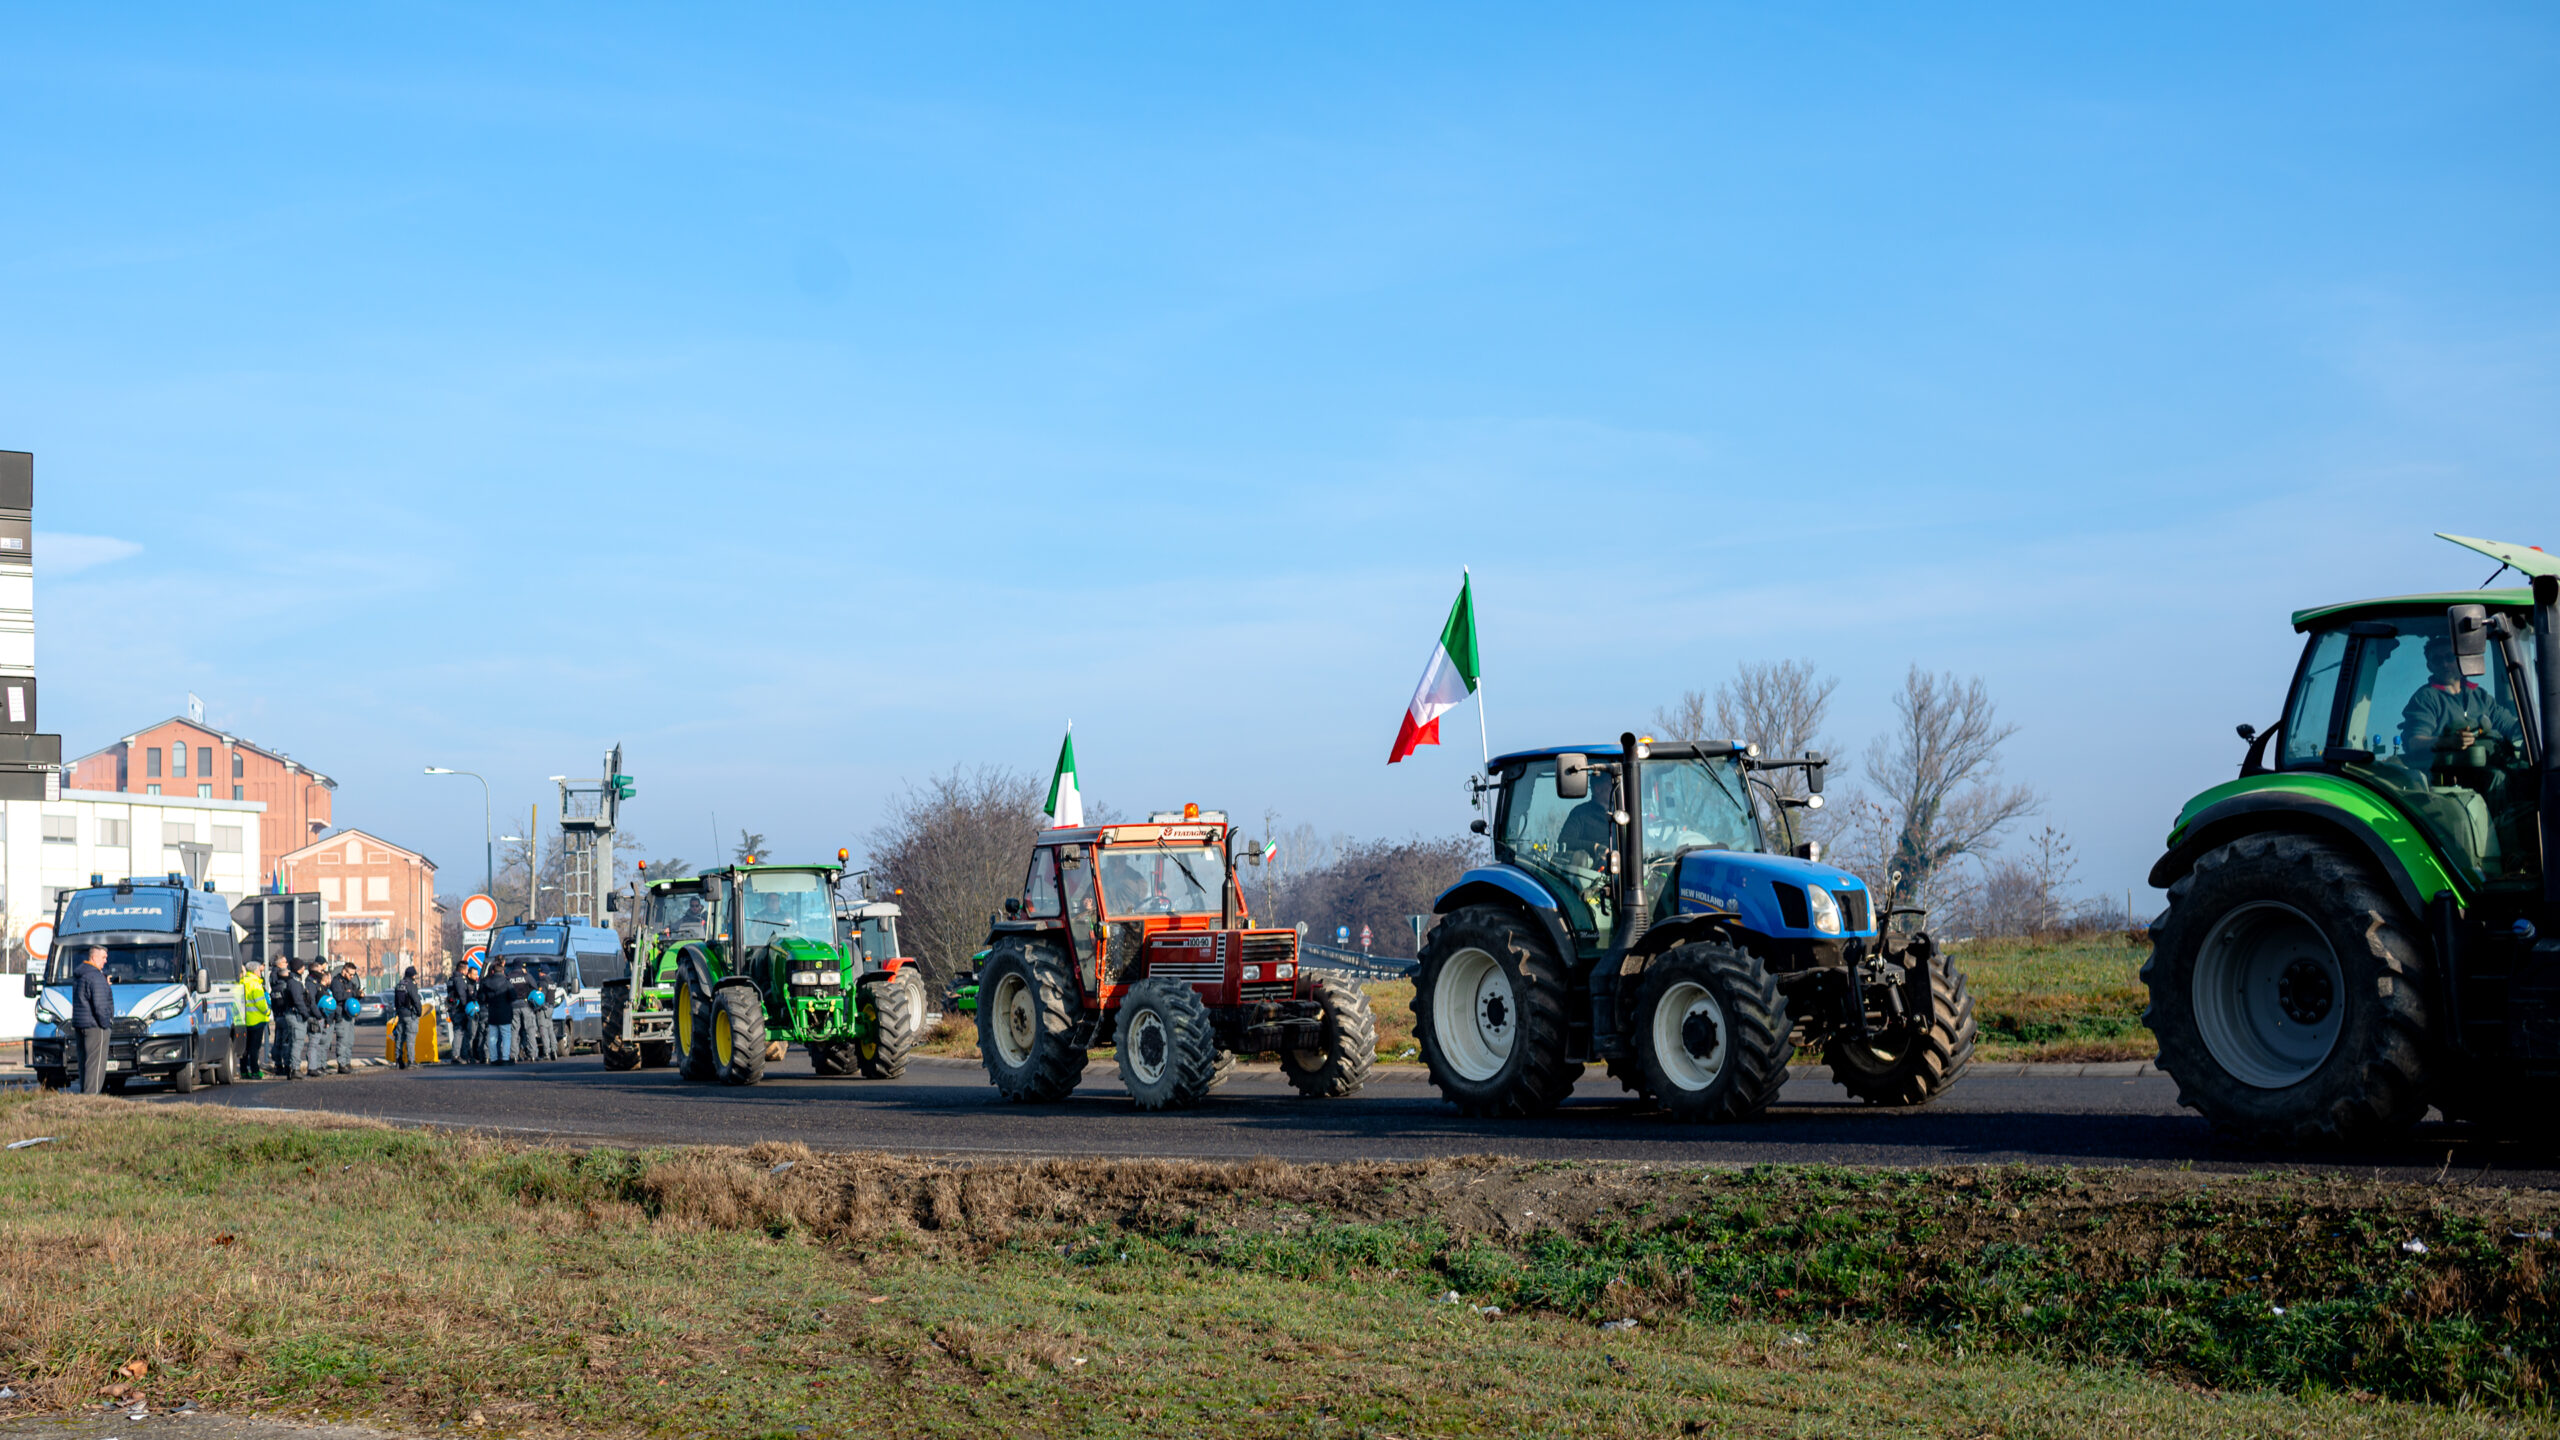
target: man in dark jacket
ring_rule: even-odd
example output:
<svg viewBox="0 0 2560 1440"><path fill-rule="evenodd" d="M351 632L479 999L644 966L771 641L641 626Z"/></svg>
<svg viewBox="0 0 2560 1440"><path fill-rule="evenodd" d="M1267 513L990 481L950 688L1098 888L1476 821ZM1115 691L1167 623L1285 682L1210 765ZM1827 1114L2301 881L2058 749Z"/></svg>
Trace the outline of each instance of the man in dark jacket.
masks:
<svg viewBox="0 0 2560 1440"><path fill-rule="evenodd" d="M514 1040L518 1059L541 1060L549 1058L544 1052L540 1043L538 1005L538 990L524 966L520 963L508 967L513 1006Z"/></svg>
<svg viewBox="0 0 2560 1440"><path fill-rule="evenodd" d="M276 962L270 986L269 996L274 1026L274 1059L276 1071L286 1082L301 1078L301 1059L305 1004L300 961L287 957Z"/></svg>
<svg viewBox="0 0 2560 1440"><path fill-rule="evenodd" d="M416 1037L423 1006L416 970L413 966L406 969L392 996L393 1058L398 1068L410 1068L415 1060Z"/></svg>
<svg viewBox="0 0 2560 1440"><path fill-rule="evenodd" d="M333 1067L339 1074L351 1073L354 1054L356 1024L361 1013L362 997L352 963L343 963L335 977L328 982L328 990L336 1005L330 1032Z"/></svg>
<svg viewBox="0 0 2560 1440"><path fill-rule="evenodd" d="M444 1015L451 1044L442 1056L445 1064L460 1064L468 1057L471 1021L466 1011L470 998L467 969L458 963L453 966L446 981Z"/></svg>
<svg viewBox="0 0 2560 1440"><path fill-rule="evenodd" d="M504 968L493 959L488 965L480 986L479 997L488 1032L488 1063L498 1065L513 1063L512 1047L515 994L513 986Z"/></svg>
<svg viewBox="0 0 2560 1440"><path fill-rule="evenodd" d="M302 972L303 1026L302 1069L307 1078L324 1072L329 1036L320 1000L327 991L328 978L324 961L305 961Z"/></svg>
<svg viewBox="0 0 2560 1440"><path fill-rule="evenodd" d="M71 1024L78 1042L82 1094L95 1095L104 1093L115 1008L113 989L104 969L108 954L104 947L92 946L74 971Z"/></svg>

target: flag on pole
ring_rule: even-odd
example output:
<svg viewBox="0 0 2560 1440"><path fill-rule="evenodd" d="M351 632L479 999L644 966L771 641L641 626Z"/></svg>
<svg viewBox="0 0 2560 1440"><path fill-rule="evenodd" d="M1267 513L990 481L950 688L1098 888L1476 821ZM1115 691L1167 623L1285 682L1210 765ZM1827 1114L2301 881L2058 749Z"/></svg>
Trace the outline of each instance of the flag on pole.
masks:
<svg viewBox="0 0 2560 1440"><path fill-rule="evenodd" d="M1471 577L1462 578L1462 587L1402 721L1388 763L1398 763L1422 744L1439 744L1438 719L1478 689L1479 675L1477 640L1472 610Z"/></svg>
<svg viewBox="0 0 2560 1440"><path fill-rule="evenodd" d="M1075 828L1083 825L1082 807L1070 724L1059 758L1044 810L1052 818L1052 828Z"/></svg>

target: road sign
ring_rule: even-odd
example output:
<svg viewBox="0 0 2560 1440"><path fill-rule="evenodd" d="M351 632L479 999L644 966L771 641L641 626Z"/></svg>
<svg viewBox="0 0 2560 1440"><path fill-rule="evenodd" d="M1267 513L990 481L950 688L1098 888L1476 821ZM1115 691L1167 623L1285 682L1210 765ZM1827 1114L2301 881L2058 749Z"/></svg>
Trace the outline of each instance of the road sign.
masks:
<svg viewBox="0 0 2560 1440"><path fill-rule="evenodd" d="M465 968L475 973L483 970L487 952L485 945L474 945L465 950L463 960Z"/></svg>
<svg viewBox="0 0 2560 1440"><path fill-rule="evenodd" d="M485 947L491 937L492 932L486 928L475 930L464 930L462 938L467 946L476 946Z"/></svg>
<svg viewBox="0 0 2560 1440"><path fill-rule="evenodd" d="M50 921L38 921L30 926L25 933L24 942L31 956L40 959L48 958L56 929Z"/></svg>
<svg viewBox="0 0 2560 1440"><path fill-rule="evenodd" d="M497 911L496 901L484 894L475 894L462 901L460 917L464 929L484 931L494 928Z"/></svg>
<svg viewBox="0 0 2560 1440"><path fill-rule="evenodd" d="M1348 945L1349 931L1347 926L1337 926L1337 944Z"/></svg>
<svg viewBox="0 0 2560 1440"><path fill-rule="evenodd" d="M1365 924L1361 927L1360 936L1360 943L1363 951L1367 952L1372 948L1373 938L1371 927Z"/></svg>

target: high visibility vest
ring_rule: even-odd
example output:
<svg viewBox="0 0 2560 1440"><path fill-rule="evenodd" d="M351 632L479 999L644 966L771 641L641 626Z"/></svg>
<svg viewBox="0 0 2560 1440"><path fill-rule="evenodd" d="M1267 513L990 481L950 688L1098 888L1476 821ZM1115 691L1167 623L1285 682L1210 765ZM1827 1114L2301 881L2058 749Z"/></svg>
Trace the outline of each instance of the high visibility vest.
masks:
<svg viewBox="0 0 2560 1440"><path fill-rule="evenodd" d="M251 1025L266 1023L272 1019L266 984L262 976L255 972L243 972L238 983L242 999L242 1011L244 1023Z"/></svg>

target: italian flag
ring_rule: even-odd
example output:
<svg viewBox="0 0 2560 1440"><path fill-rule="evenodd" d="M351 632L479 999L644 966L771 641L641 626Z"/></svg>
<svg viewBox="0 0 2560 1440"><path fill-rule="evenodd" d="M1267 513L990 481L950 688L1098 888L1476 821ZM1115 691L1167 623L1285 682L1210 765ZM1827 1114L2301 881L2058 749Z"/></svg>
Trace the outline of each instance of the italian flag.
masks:
<svg viewBox="0 0 2560 1440"><path fill-rule="evenodd" d="M1064 741L1044 810L1052 818L1053 828L1076 828L1083 824L1081 799L1070 727Z"/></svg>
<svg viewBox="0 0 2560 1440"><path fill-rule="evenodd" d="M1477 690L1480 676L1476 630L1472 612L1471 577L1463 577L1461 590L1402 720L1388 763L1394 764L1408 757L1419 745L1440 743L1439 718Z"/></svg>

